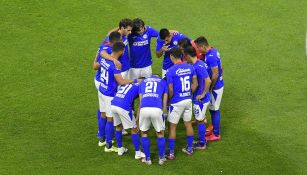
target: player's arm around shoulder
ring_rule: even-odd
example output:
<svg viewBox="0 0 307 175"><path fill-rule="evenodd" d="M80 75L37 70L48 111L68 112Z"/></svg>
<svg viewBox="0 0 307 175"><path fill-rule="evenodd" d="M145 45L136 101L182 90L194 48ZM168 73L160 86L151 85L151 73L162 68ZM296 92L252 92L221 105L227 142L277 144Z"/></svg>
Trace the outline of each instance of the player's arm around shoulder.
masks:
<svg viewBox="0 0 307 175"><path fill-rule="evenodd" d="M100 64L98 62L98 57L99 53L98 50L94 59L93 66L94 71L95 70L98 70L100 68Z"/></svg>

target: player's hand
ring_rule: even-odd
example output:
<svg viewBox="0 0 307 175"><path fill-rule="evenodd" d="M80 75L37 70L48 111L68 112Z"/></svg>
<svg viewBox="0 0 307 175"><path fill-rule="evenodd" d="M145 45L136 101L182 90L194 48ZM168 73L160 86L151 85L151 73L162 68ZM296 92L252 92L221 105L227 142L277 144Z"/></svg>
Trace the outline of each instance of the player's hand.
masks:
<svg viewBox="0 0 307 175"><path fill-rule="evenodd" d="M165 52L169 50L168 46L163 46L161 49L161 51Z"/></svg>
<svg viewBox="0 0 307 175"><path fill-rule="evenodd" d="M118 60L114 59L113 61L116 67L116 69L121 70L122 69L122 65Z"/></svg>
<svg viewBox="0 0 307 175"><path fill-rule="evenodd" d="M204 97L203 95L198 95L197 97L196 95L196 100L201 102Z"/></svg>

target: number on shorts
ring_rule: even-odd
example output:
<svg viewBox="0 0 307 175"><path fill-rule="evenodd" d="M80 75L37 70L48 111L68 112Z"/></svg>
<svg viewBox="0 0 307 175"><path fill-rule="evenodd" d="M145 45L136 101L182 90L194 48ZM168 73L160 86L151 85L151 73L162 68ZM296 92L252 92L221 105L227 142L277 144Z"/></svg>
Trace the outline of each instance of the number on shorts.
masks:
<svg viewBox="0 0 307 175"><path fill-rule="evenodd" d="M186 77L180 77L181 84L182 88L182 92L190 91L190 77L188 76L184 76Z"/></svg>
<svg viewBox="0 0 307 175"><path fill-rule="evenodd" d="M157 82L147 82L146 84L145 93L156 93L157 87Z"/></svg>

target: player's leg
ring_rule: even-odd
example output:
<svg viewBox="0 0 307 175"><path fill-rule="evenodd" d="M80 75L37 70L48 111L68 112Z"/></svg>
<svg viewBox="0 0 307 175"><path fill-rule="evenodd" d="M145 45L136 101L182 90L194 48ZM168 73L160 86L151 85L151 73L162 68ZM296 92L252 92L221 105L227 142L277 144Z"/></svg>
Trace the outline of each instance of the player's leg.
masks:
<svg viewBox="0 0 307 175"><path fill-rule="evenodd" d="M161 109L157 108L152 108L151 113L152 111L151 117L151 121L156 131L157 137L157 143L159 155L159 165L160 165L164 164L166 160L165 155L165 139L164 135L165 125L165 120L163 115L163 111Z"/></svg>
<svg viewBox="0 0 307 175"><path fill-rule="evenodd" d="M182 107L184 110L183 115L183 119L186 130L186 137L187 145L186 147L182 149L182 151L189 155L192 155L193 153L193 147L194 133L191 120L192 118L192 101L190 100L186 101L185 100L183 105L182 103Z"/></svg>
<svg viewBox="0 0 307 175"><path fill-rule="evenodd" d="M112 144L112 140L114 136L114 127L112 114L111 109L111 102L113 98L114 97L104 96L103 97L105 103L106 109L106 110L105 114L107 118L106 129L106 143L105 152L117 152L118 150L116 146L115 148Z"/></svg>
<svg viewBox="0 0 307 175"><path fill-rule="evenodd" d="M178 123L180 119L181 113L182 115L183 110L180 105L181 104L171 104L169 108L169 113L168 117L169 125L169 130L168 147L169 151L167 154L167 158L171 160L175 159L175 153L174 151L176 139L176 128Z"/></svg>
<svg viewBox="0 0 307 175"><path fill-rule="evenodd" d="M150 141L148 137L148 131L150 128L151 121L150 118L150 112L151 114L150 108L141 108L140 111L139 126L141 131L142 139L142 144L145 155L145 158L141 161L149 165L153 163L151 163L150 152Z"/></svg>
<svg viewBox="0 0 307 175"><path fill-rule="evenodd" d="M99 146L105 146L106 142L105 141L106 137L105 130L107 120L106 119L105 110L106 112L105 105L103 99L103 95L99 92L98 91L99 106L99 110L97 111L98 121L98 133L97 135L99 140L98 145Z"/></svg>
<svg viewBox="0 0 307 175"><path fill-rule="evenodd" d="M160 78L165 78L166 76L166 74L167 70L162 69L162 77Z"/></svg>
<svg viewBox="0 0 307 175"><path fill-rule="evenodd" d="M129 150L124 147L123 148L122 141L122 134L123 126L121 117L123 109L120 108L116 106L111 105L111 111L112 113L114 126L116 127L115 136L118 148L118 155L120 156L127 152Z"/></svg>
<svg viewBox="0 0 307 175"><path fill-rule="evenodd" d="M219 88L221 89L213 90L213 91L210 96L211 99L209 107L209 111L210 111L213 128L213 133L205 138L209 141L219 140L221 139L220 132L220 113L219 109L222 97L223 92L223 88Z"/></svg>
<svg viewBox="0 0 307 175"><path fill-rule="evenodd" d="M142 68L141 69L140 77L144 77L147 78L151 76L152 74L152 67L150 66L146 66L148 67Z"/></svg>
<svg viewBox="0 0 307 175"><path fill-rule="evenodd" d="M200 103L196 102L194 105L194 115L197 122L198 132L198 144L197 142L194 146L194 149L199 149L201 150L206 149L206 141L205 134L206 130L205 117L206 110L209 104L209 102L207 103Z"/></svg>

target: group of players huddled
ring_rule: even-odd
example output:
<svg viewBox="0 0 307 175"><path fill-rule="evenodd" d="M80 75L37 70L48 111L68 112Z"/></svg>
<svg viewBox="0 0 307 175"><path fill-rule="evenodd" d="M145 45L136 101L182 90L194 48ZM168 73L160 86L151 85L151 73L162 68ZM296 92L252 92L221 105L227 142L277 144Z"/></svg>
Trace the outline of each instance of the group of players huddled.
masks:
<svg viewBox="0 0 307 175"><path fill-rule="evenodd" d="M125 130L131 129L131 138L135 151L135 159L140 159L147 165L152 164L150 154L150 140L148 136L148 132L152 123L156 133L159 158L158 162L161 166L167 159L171 160L175 159L176 126L182 117L186 131L186 146L181 150L188 155L192 155L194 150L206 150L207 142L221 139L220 130L220 113L219 108L223 92L224 83L222 76L223 72L219 52L214 48L210 46L206 38L201 36L194 40L177 31L164 28L159 31L146 25L143 20L138 18L131 20L126 18L121 20L118 27L109 32L106 38L100 46L94 60L93 67L96 71L95 84L98 91L99 109L97 113L99 146L105 146L104 152L116 152L120 156L129 151L122 144L122 137ZM152 75L152 59L150 46L152 38L157 38L156 55L159 58L163 56L162 76ZM206 111L208 107L210 112L212 121L212 125L206 129ZM166 140L164 136L165 126L165 120L168 120L168 129L167 152L166 149ZM198 138L194 140L193 122L198 126ZM139 108L134 110L135 99L139 100ZM114 132L118 148L113 146ZM192 108L196 120L192 121ZM141 139L139 135L139 129L141 133Z"/></svg>

